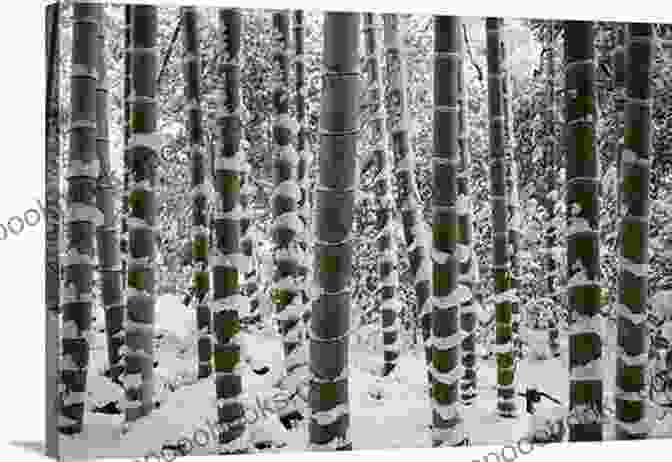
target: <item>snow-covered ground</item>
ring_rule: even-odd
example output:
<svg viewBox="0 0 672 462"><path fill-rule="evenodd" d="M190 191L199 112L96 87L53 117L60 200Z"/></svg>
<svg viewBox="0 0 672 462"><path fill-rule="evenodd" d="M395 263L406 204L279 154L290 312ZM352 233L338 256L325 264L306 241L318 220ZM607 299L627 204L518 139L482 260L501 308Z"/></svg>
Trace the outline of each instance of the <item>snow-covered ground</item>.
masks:
<svg viewBox="0 0 672 462"><path fill-rule="evenodd" d="M379 367L382 356L380 349L365 345L352 344L350 361L351 437L354 449L381 449L431 447L428 426L431 416L425 383L426 375L423 358L419 352L408 352L401 357L398 367L391 377L382 379L371 372ZM191 440L196 429L208 431L208 422L215 422L215 389L213 378L179 387L175 392L164 390L158 394L162 404L151 415L132 424L126 433L122 435L122 416L87 412L84 432L76 437L62 436L61 453L64 460L83 459L98 457L142 457L153 450L158 454L164 443L175 442L183 436ZM517 441L530 432L530 418L525 412L524 398L519 399L520 416L516 419L501 419L495 414L496 400L496 369L494 360L481 360L478 373L479 395L474 405L462 409L465 423L472 445L503 444ZM178 297L162 296L157 307L157 325L164 336L158 350L158 382L172 380L182 371L189 375L195 364L192 341L195 323L193 311L186 310ZM245 334L249 349L255 360L271 367L270 373L258 376L249 369L244 376L245 398L250 406L274 393L273 386L281 369L282 359L280 339L268 333ZM565 403L568 399L567 349L566 336L561 335L561 357L542 361L524 360L517 368L519 388L522 392L528 386L535 386ZM266 451L302 451L306 446L307 437L305 424L292 431L285 430L275 415L266 415L251 426L250 435L255 441L271 441L284 444L282 448ZM92 406L119 399L122 390L98 374L105 363L104 334L99 334L93 353L89 395ZM614 355L615 329L612 325L605 336L610 347L605 365L605 390L612 389L614 377ZM672 415L656 427L652 437L672 437ZM538 415L562 414L562 408L546 400L538 404ZM201 455L217 453L211 437L206 447L195 446L190 455ZM612 430L608 423L605 434L608 440Z"/></svg>

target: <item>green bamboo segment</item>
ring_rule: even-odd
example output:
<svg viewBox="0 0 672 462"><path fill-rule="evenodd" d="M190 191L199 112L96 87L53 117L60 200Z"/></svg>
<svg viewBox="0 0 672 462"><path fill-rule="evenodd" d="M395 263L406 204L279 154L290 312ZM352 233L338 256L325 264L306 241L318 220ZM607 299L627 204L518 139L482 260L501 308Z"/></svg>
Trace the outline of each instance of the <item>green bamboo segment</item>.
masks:
<svg viewBox="0 0 672 462"><path fill-rule="evenodd" d="M210 256L213 289L212 300L214 347L213 351L217 408L217 422L224 430L219 433L218 450L223 454L247 452L247 435L242 398L243 384L242 373L240 327L240 311L241 299L240 276L242 272L240 178L244 160L240 151L241 129L241 72L240 68L241 54L241 12L237 9L218 9L218 43L220 55L217 64L217 89L216 136L217 142L215 156L214 188L216 192L214 219L215 245Z"/></svg>
<svg viewBox="0 0 672 462"><path fill-rule="evenodd" d="M375 185L376 199L376 247L378 254L378 265L379 291L381 299L381 325L383 334L383 366L382 375L387 376L395 369L399 356L399 324L398 315L401 307L398 298L399 283L397 247L393 234L393 223L394 199L392 193L392 164L388 147L388 140L385 124L382 75L380 63L382 50L379 44L379 32L381 28L379 17L372 13L364 13L364 35L368 94L370 121L369 144L376 167Z"/></svg>
<svg viewBox="0 0 672 462"><path fill-rule="evenodd" d="M155 240L158 210L156 189L157 185L156 171L160 147L160 140L157 130L158 120L156 79L158 67L157 31L158 25L157 8L153 6L132 6L131 46L129 50L131 63L131 84L129 100L130 107L129 122L130 135L127 156L129 170L129 187L127 224L129 232L128 278L126 291L127 301L125 372L123 379L126 389L125 418L128 423L150 414L153 409L153 393L154 389L153 346L155 311L156 270L155 266L156 248Z"/></svg>
<svg viewBox="0 0 672 462"><path fill-rule="evenodd" d="M461 356L460 304L471 298L465 286L457 285L460 274L460 259L458 253L458 185L457 178L460 165L460 116L459 112L460 78L463 57L461 28L462 22L458 16L435 16L434 21L435 51L434 74L434 150L432 161L433 191L432 201L433 221L433 248L432 253L433 269L431 331L432 341L431 388L432 422L432 447L464 445L466 440L461 410L459 381L462 375Z"/></svg>
<svg viewBox="0 0 672 462"><path fill-rule="evenodd" d="M96 154L97 114L96 109L96 98L98 55L97 37L101 5L75 2L72 15L73 29L72 52L70 152L66 177L68 186L67 190L65 223L67 234L65 254L62 258L63 272L61 295L62 324L60 369L62 392L58 428L61 433L74 434L82 432L84 420L93 300L94 271L96 264L96 228L100 221L100 215L96 203L96 184L100 167Z"/></svg>
<svg viewBox="0 0 672 462"><path fill-rule="evenodd" d="M107 59L105 46L104 9L100 8L100 26L97 33L98 47L98 83L96 92L97 124L97 153L101 168L98 177L97 204L103 219L97 230L97 239L100 270L100 276L102 280L102 305L105 312L105 327L110 380L118 382L123 369L123 357L120 350L124 340L123 326L125 313L125 302L123 296L121 256L118 224L116 218L116 208L117 194L115 190L115 179L111 173L108 118L108 102Z"/></svg>
<svg viewBox="0 0 672 462"><path fill-rule="evenodd" d="M211 314L207 298L209 293L208 256L209 238L207 193L205 189L205 180L206 152L203 143L201 99L200 94L200 79L201 71L199 49L200 42L198 24L198 13L195 7L181 7L184 57L183 61L183 72L185 84L185 118L187 122L187 149L191 157L191 192L193 200L192 215L192 226L193 266L192 275L193 293L196 304L196 326L199 332L197 364L198 378L206 378L212 374L210 359L212 352L211 327Z"/></svg>
<svg viewBox="0 0 672 462"><path fill-rule="evenodd" d="M46 81L45 116L45 210L50 211L45 214L45 297L46 310L45 317L46 346L45 351L46 390L45 399L46 409L45 428L47 456L57 458L59 454L59 435L57 431L59 414L59 399L58 384L60 380L59 366L60 338L60 290L61 278L60 259L61 213L53 215L52 210L59 210L61 170L60 129L60 73L58 69L60 50L60 13L61 3L57 2L46 7L46 51L45 55L47 72Z"/></svg>
<svg viewBox="0 0 672 462"><path fill-rule="evenodd" d="M411 150L408 131L409 119L406 94L406 66L402 41L405 31L404 24L396 14L383 14L386 93L385 100L388 134L391 138L392 150L394 157L394 169L398 191L397 196L397 208L400 212L409 259L410 269L414 279L416 302L416 316L420 318L425 349L425 357L428 368L428 384L432 382L429 377L429 368L431 364L431 278L432 264L430 258L431 236L422 215L423 205L420 201L414 173L414 154Z"/></svg>
<svg viewBox="0 0 672 462"><path fill-rule="evenodd" d="M304 295L305 277L301 275L306 257L306 250L300 246L300 240L305 234L305 224L302 220L299 205L301 199L301 188L298 182L299 157L292 143L297 130L289 114L290 90L289 85L290 17L287 10L273 12L273 50L272 93L274 117L273 124L273 161L274 193L272 202L274 255L275 267L273 295L278 330L283 339L284 368L280 386L293 395L299 383L299 372L305 371L307 364L305 341L305 331L302 321L303 315L308 309ZM300 399L295 399L288 405L283 407L280 418L302 412L305 405Z"/></svg>
<svg viewBox="0 0 672 462"><path fill-rule="evenodd" d="M557 267L552 250L557 244L557 230L554 224L556 217L556 176L555 172L557 161L555 137L555 114L556 110L555 95L555 66L554 21L548 21L545 39L545 47L547 51L545 56L546 74L547 79L546 84L546 109L544 115L545 128L547 136L544 146L544 164L546 171L547 195L545 203L547 216L545 239L546 251L546 260L545 265L547 270L546 285L549 296L553 301L552 314L548 327L549 349L552 356L557 358L560 354L559 333L556 313L560 308L558 298L552 295L556 292L555 286Z"/></svg>
<svg viewBox="0 0 672 462"><path fill-rule="evenodd" d="M620 187L623 208L626 212L620 220L621 246L620 285L618 293L618 336L619 354L617 360L615 405L616 411L616 438L621 439L645 439L651 430L646 410L649 405L646 378L648 362L648 333L645 321L647 309L648 266L649 258L648 244L650 203L649 195L651 166L653 153L651 148L653 94L650 76L655 55L654 32L652 24L644 23L627 24L625 60L625 133L621 168L623 180Z"/></svg>
<svg viewBox="0 0 672 462"><path fill-rule="evenodd" d="M503 417L512 417L516 415L515 388L512 335L512 287L508 247L509 236L507 226L507 202L506 171L507 167L506 156L506 121L504 99L505 72L501 41L501 32L502 22L501 18L486 18L486 25L488 60L488 90L490 129L489 131L491 160L490 165L493 236L493 273L494 277L496 322L495 350L497 361L497 413Z"/></svg>
<svg viewBox="0 0 672 462"><path fill-rule="evenodd" d="M350 326L352 258L352 229L356 188L357 142L359 135L359 101L361 80L359 67L360 15L356 13L324 13L323 88L320 122L321 147L319 161L319 183L316 189L316 199L314 271L317 296L313 299L310 336L310 367L311 373L309 399L311 418L309 425L309 447L313 450L352 450L349 432L350 421L348 379L348 361Z"/></svg>
<svg viewBox="0 0 672 462"><path fill-rule="evenodd" d="M460 382L461 400L464 405L471 405L477 397L477 366L476 337L478 326L478 313L479 305L474 295L474 289L479 279L478 264L478 258L473 249L473 234L472 201L470 182L471 178L471 156L469 143L468 110L469 93L467 89L464 68L464 57L463 62L459 68L458 85L458 104L459 116L458 139L460 158L457 175L457 206L458 236L457 249L460 260L458 282L468 289L466 301L460 304L460 326L463 333L461 362L464 372Z"/></svg>
<svg viewBox="0 0 672 462"><path fill-rule="evenodd" d="M593 22L566 21L564 25L565 31L565 131L567 150L567 227L568 299L570 315L569 360L570 387L569 418L569 441L599 441L603 439L602 428L603 378L601 369L602 357L602 339L600 307L601 278L599 264L599 192L600 184L597 155L594 144L595 117L594 90L595 80Z"/></svg>

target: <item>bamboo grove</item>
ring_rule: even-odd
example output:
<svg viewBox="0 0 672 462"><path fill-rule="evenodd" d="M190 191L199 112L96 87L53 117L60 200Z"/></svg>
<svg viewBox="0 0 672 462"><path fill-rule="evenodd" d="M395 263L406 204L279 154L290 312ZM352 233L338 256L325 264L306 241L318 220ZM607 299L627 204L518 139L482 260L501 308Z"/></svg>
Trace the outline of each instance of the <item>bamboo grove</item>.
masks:
<svg viewBox="0 0 672 462"><path fill-rule="evenodd" d="M209 38L200 8L184 6L178 12L181 41L181 105L190 178L182 179L191 210L186 215L190 261L186 275L196 329L194 367L198 381L212 381L217 423L223 426L217 442L220 453L249 453L244 402L249 355L243 337L249 319L268 316L275 335L281 337L282 370L275 385L295 398L306 389L307 399L294 399L278 416L288 428L307 422L306 446L312 450L353 450L351 352L350 339L358 328L354 293L358 219L366 176L374 210L374 283L369 294L379 312L377 335L382 346L376 375L381 381L397 380L404 351L405 319L420 329L419 349L425 372L428 437L434 447L466 445L472 436L464 417L482 398L479 313L486 302L493 305L496 401L491 412L504 419L518 418L524 280L520 252L523 239L522 156L516 133L511 54L502 17L481 20L487 57L482 91L487 105L485 177L489 229L487 240L476 233L474 170L481 168L473 159L474 85L465 77L473 61L463 18L442 15L433 18L433 57L423 56L431 68L431 156L416 159L413 116L409 108L407 19L397 14L324 13L322 23L318 130L312 128L307 15L301 10L270 11L268 74L262 76L269 93L267 181L252 170L245 130L254 105L245 91L245 9L216 9L215 54L203 46ZM107 376L123 389L123 431L153 412L158 360L154 354L161 230L161 57L158 6L124 6L120 70L122 181L117 181L112 167L111 108L116 94L109 84L111 53L105 5L75 1L72 5L69 148L63 159L58 136L58 71L60 7L47 10L47 209L57 207L61 179L66 183L65 217L51 217L46 239L48 329L57 340L47 360L49 374L58 378L57 412L47 422L68 436L84 432L94 306L104 310ZM657 32L653 24L624 24L614 51L617 119L623 145L614 147L618 173L618 281L615 298L618 352L613 377L606 377L606 335L603 329L600 226L601 173L596 146L599 128L594 22L553 20L543 25L543 125L547 133L541 145L542 215L549 225L541 236L544 293L537 295L553 307L546 335L552 358L560 356L560 314L567 313L569 337L567 425L569 441L598 441L605 438L605 396L613 392L617 439L647 438L651 432L647 372L650 229L654 92L649 78L656 58ZM263 268L253 206L262 195L270 217L270 266ZM431 195L423 197L417 173L419 164L430 166ZM402 299L402 267L407 266L412 297ZM482 266L475 249L480 243L489 250L491 264ZM270 287L271 312L262 314L262 287ZM566 268L551 255L565 240ZM558 75L564 75L563 101L557 105ZM563 163L567 178L558 181L556 166ZM561 34L565 50L556 49Z"/></svg>

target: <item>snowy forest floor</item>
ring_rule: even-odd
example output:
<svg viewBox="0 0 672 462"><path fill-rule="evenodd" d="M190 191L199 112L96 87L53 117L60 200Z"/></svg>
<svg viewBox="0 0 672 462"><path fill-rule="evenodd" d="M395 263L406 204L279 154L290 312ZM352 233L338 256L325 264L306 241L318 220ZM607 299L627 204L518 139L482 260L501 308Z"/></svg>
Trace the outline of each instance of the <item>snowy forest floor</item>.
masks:
<svg viewBox="0 0 672 462"><path fill-rule="evenodd" d="M432 417L427 394L424 359L419 352L405 352L391 377L380 379L373 371L380 367L382 352L373 351L370 346L352 344L350 357L351 437L354 450L432 447L428 425ZM126 434L122 434L122 416L97 413L87 410L83 433L74 437L61 436L61 455L64 460L117 457L142 457L152 451L159 453L164 444L173 443L182 437L191 439L197 429L208 431L206 421L216 422L215 389L213 377L160 394L161 406L149 416L133 423ZM463 408L465 426L472 445L505 444L518 441L530 433L531 422L522 397L518 399L519 418L503 419L496 416L496 367L494 359L480 360L478 395L474 404ZM159 363L157 380L174 379L180 372L192 369L196 363L193 346L180 353L193 330L193 311L185 309L176 296L162 296L157 305L157 324L164 337L157 352ZM259 399L270 398L277 389L272 388L282 369L281 339L266 333L245 334L251 353L255 360L270 366L270 373L258 376L247 367L244 377L245 402L251 406ZM561 333L561 357L544 360L524 359L518 364L517 379L519 392L530 386L535 386L566 404L568 397L567 337ZM266 411L265 416L250 426L252 441L270 441L283 444L282 448L263 451L305 451L307 439L306 419L296 430L288 431L282 426L277 416ZM98 347L92 351L89 392L90 406L101 406L122 396L121 389L99 374L106 361L104 333L98 334ZM604 370L606 394L613 388L615 362L614 358L615 326L609 326L605 337L609 347ZM537 415L562 415L565 406L559 407L546 399L537 405ZM651 437L672 437L672 416L667 416L662 422L658 422ZM194 446L189 455L205 455L218 453L211 437L209 444L203 447ZM605 439L611 439L612 424L605 426Z"/></svg>

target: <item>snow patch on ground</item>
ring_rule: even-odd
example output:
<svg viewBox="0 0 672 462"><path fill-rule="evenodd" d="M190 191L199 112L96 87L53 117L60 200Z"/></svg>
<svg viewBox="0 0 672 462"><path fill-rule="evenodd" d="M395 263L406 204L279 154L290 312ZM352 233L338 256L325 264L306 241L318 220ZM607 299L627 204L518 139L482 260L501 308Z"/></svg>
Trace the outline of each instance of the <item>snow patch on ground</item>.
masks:
<svg viewBox="0 0 672 462"><path fill-rule="evenodd" d="M396 370L388 377L381 378L382 354L378 340L375 345L352 343L350 353L351 440L356 450L430 447L429 425L431 417L426 380L424 352L411 350L401 356ZM62 452L64 460L87 459L98 457L131 457L140 458L151 451L159 452L163 444L176 442L181 438L193 439L195 430L208 430L208 423L216 421L214 378L208 378L181 385L173 392L163 389L156 397L162 401L161 407L145 418L131 424L126 434L121 434L122 416L92 413L88 408L84 433L75 437L62 436ZM521 396L517 401L520 416L514 419L503 419L496 415L496 368L494 359L478 359L478 397L473 405L463 408L463 417L472 445L505 444L517 441L531 433L532 421L525 411L525 402ZM158 347L157 382L166 383L180 375L195 371L195 337L190 330L194 324L193 311L185 309L177 297L161 296L157 308L157 322L165 334ZM250 408L278 391L274 385L281 376L282 364L282 339L270 331L241 334L247 350L255 362L270 365L270 373L263 375L254 374L249 366L244 369L244 400ZM518 364L517 379L520 392L527 386L535 386L564 403L569 399L567 335L560 335L560 357L541 361L527 359ZM272 411L267 411L248 427L251 442L271 442L279 447L266 449L262 452L305 451L307 439L307 418L295 430L287 431ZM101 348L93 354L89 382L92 402L98 405L120 398L122 390L96 372L105 365L105 349ZM609 325L605 334L605 390L612 390L615 374L615 326ZM565 409L543 399L537 406L537 418L554 418ZM652 437L670 437L672 432L672 415L655 429ZM193 447L192 455L217 454L213 437L206 447ZM609 423L605 429L606 440L613 437L613 428ZM104 335L99 339L104 347Z"/></svg>

